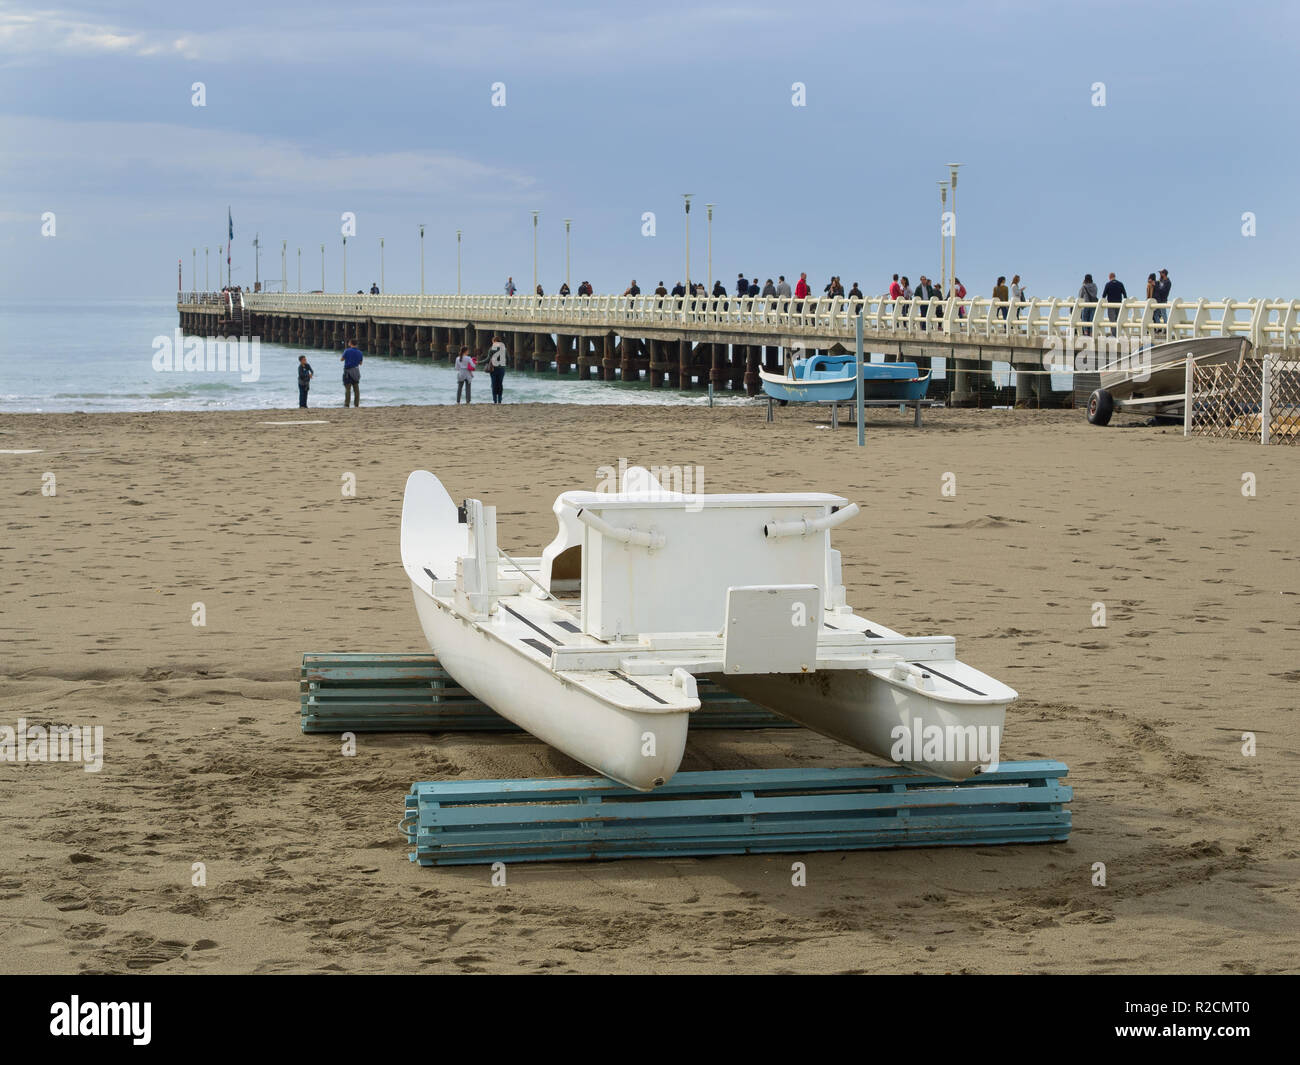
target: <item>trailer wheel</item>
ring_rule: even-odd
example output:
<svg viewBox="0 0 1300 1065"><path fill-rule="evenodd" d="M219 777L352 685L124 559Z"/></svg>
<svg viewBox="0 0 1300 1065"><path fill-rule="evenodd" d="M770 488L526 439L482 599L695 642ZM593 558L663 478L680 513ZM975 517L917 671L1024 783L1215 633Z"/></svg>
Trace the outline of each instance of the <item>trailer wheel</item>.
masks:
<svg viewBox="0 0 1300 1065"><path fill-rule="evenodd" d="M1103 389L1098 389L1091 394L1087 410L1087 420L1094 425L1105 426L1110 422L1114 408L1113 398L1109 392Z"/></svg>

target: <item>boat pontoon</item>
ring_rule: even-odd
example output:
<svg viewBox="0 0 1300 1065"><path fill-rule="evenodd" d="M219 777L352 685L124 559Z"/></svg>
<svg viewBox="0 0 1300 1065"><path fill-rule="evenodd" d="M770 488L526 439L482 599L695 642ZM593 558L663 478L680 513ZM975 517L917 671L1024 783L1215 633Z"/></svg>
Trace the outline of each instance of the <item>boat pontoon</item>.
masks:
<svg viewBox="0 0 1300 1065"><path fill-rule="evenodd" d="M426 638L446 672L476 698L546 743L616 781L644 791L665 784L679 767L692 714L700 708L696 679L703 677L789 719L858 749L956 781L994 763L1005 711L1017 692L956 659L950 636L907 637L855 614L846 601L839 552L831 548L831 531L858 514L858 506L837 495L817 493L686 495L664 490L644 468L632 467L616 492L564 491L554 504L559 534L538 558L512 558L497 548L496 508L470 498L458 507L433 473L413 471L405 487L400 552Z"/></svg>

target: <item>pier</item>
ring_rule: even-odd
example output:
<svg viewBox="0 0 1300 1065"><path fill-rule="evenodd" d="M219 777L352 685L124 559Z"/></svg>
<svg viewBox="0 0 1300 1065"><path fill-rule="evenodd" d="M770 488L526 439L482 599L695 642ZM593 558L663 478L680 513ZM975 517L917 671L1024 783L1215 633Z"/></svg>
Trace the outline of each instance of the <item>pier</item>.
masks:
<svg viewBox="0 0 1300 1065"><path fill-rule="evenodd" d="M513 368L576 375L580 380L643 381L656 388L728 388L756 396L761 390L758 369L778 371L791 352L854 350L857 316L862 317L866 351L929 366L934 358L946 359L948 402L971 406L992 388L993 362L1016 369L1015 402L1070 406L1071 393L1052 393L1046 365L1069 365L1069 343L1087 335L1099 343L1137 345L1227 333L1247 337L1261 353L1300 352L1300 300L1174 300L1166 305L1136 298L1113 304L1037 298L1016 304L982 297L923 300L758 297L409 295L234 293L179 292L179 324L188 335L256 335L269 342L339 350L352 338L368 353L452 361L462 345L477 353L490 345L493 334L504 338Z"/></svg>

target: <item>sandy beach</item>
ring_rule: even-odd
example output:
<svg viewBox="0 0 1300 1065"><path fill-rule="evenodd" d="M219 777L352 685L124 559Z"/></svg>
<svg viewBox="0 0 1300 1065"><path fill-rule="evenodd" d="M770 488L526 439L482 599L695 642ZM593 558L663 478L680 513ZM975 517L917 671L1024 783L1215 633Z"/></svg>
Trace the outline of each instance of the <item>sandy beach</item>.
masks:
<svg viewBox="0 0 1300 1065"><path fill-rule="evenodd" d="M784 409L769 426L760 409L479 405L269 412L16 415L0 418L0 449L0 475L3 499L0 724L65 722L104 726L104 766L0 763L0 970L7 972L586 972L1267 973L1300 971L1300 732L1300 467L1295 450L1200 440L1133 422L1097 430L1079 412L931 411L919 433L898 413L871 413L865 452L848 426L832 433L814 412ZM953 634L962 658L1021 692L1008 714L1003 759L1058 758L1070 764L1074 826L1069 844L511 866L506 886L493 887L487 867L419 868L396 826L413 780L577 774L583 768L526 735L360 735L356 757L343 757L337 737L300 733L297 676L303 651L426 651L397 551L403 481L417 467L436 471L453 493L496 503L503 550L534 555L553 536L556 493L597 484L597 467L619 461L703 467L707 491L833 490L863 504L864 515L835 533L852 606L907 634ZM682 769L866 765L873 759L801 729L692 736ZM807 863L807 887L791 885L792 861ZM956 496L940 495L944 474L955 474ZM1255 474L1256 496L1242 495L1243 473ZM1107 627L1093 626L1096 602L1106 605ZM1256 736L1257 754L1242 754L1244 732Z"/></svg>

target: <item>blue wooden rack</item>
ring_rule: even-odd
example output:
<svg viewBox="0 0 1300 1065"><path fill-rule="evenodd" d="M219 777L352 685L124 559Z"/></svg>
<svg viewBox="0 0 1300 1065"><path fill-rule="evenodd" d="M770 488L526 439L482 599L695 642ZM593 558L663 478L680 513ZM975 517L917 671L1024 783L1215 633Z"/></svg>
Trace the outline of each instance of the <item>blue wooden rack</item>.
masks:
<svg viewBox="0 0 1300 1065"><path fill-rule="evenodd" d="M902 847L1057 842L1069 839L1071 787L1062 782L1069 768L1056 760L1006 764L958 784L902 768L784 769L677 773L667 785L649 793L637 792L600 777L523 780L430 781L412 785L401 826L414 850L410 859L426 866L560 860L670 857L784 852L793 853Z"/></svg>

